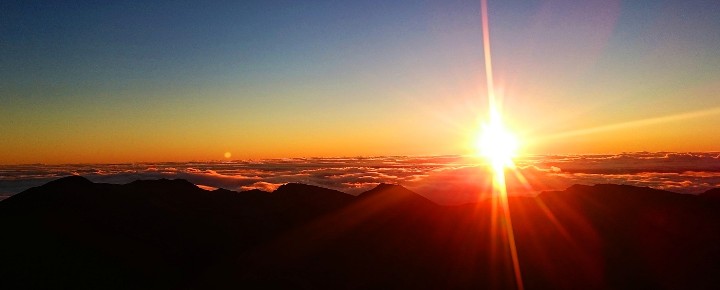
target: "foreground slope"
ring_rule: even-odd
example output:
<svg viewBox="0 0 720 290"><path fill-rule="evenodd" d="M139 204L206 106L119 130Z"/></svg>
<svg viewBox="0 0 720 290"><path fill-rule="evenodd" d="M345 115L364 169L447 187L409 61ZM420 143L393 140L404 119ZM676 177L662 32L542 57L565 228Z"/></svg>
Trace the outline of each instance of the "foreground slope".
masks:
<svg viewBox="0 0 720 290"><path fill-rule="evenodd" d="M201 190L185 180L138 181L123 185L97 184L74 175L25 191L0 202L0 274L0 288L155 289L266 288L345 289L393 288L446 289L515 289L502 208L491 200L477 204L448 207L438 205L402 187L383 184L356 197L333 190L301 184L287 184L270 193L255 190L242 192ZM522 197L509 199L524 285L529 289L606 289L610 288L713 289L720 283L720 204L708 197L685 195L639 187L613 185L573 186L564 191L546 192L534 198Z"/></svg>

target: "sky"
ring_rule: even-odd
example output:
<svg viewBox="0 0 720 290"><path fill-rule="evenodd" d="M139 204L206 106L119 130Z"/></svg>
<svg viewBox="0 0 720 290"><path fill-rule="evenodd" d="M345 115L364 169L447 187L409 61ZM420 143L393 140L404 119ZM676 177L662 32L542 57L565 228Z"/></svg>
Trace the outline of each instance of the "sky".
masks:
<svg viewBox="0 0 720 290"><path fill-rule="evenodd" d="M472 154L472 144L487 113L487 101L479 1L113 1L8 1L0 2L0 164L153 162L300 157ZM643 151L720 151L720 16L720 2L712 0L664 1L551 1L489 0L489 21L496 93L502 98L504 121L518 134L524 154L592 154Z"/></svg>

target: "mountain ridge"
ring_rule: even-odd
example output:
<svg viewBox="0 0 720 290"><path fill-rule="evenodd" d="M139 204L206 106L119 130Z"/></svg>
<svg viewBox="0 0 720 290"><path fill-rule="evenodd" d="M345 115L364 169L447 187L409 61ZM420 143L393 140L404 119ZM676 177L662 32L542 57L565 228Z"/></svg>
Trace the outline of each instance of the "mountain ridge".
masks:
<svg viewBox="0 0 720 290"><path fill-rule="evenodd" d="M50 181L43 185L25 190L23 192L40 187L46 187L50 186L60 190L67 188L79 188L96 185L123 186L133 187L135 189L141 189L153 186L159 186L166 190L189 188L205 192L228 193L244 193L248 192L259 193L272 193L293 192L298 190L308 192L318 191L341 193L347 195L359 197L365 195L388 191L394 188L399 189L436 204L437 203L419 194L414 192L399 184L379 183L374 187L355 195L341 191L327 188L321 186L292 182L283 184L273 191L266 191L258 189L254 189L239 191L230 190L223 188L217 188L213 190L209 190L201 188L185 179L169 179L165 178L155 179L142 179L123 184L105 183L95 183L86 178L79 175L71 175ZM589 189L592 191L608 191L626 188L634 189L638 189L644 192L664 193L677 194L687 196L703 196L711 198L715 198L720 195L720 188L714 188L695 194L680 193L672 191L647 187L622 184L605 184L601 183L592 185L578 184L574 184L563 190L552 190L539 192L537 196L562 192L585 191ZM290 187L295 187L295 189L285 190Z"/></svg>
<svg viewBox="0 0 720 290"><path fill-rule="evenodd" d="M515 284L502 219L492 215L503 213L490 201L460 206L441 206L399 185L381 184L357 196L321 187L290 183L270 192L255 190L237 192L221 189L207 191L183 180L144 180L121 185L93 183L82 177L71 176L32 188L0 202L0 227L5 235L0 241L0 273L8 274L0 282L2 289L23 289L70 287L78 289L127 289L129 285L143 285L154 289L263 288L368 289L373 288L416 289L515 289ZM535 197L513 197L508 199L524 282L536 289L619 289L648 288L671 289L705 289L720 282L720 205L702 197L640 187L616 185L575 186L562 191L545 192Z"/></svg>

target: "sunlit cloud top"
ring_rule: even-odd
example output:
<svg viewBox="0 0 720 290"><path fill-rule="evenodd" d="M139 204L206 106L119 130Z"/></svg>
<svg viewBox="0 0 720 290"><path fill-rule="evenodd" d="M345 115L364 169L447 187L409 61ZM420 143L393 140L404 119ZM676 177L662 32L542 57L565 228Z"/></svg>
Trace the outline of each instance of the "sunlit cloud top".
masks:
<svg viewBox="0 0 720 290"><path fill-rule="evenodd" d="M445 156L409 157L394 157L350 158L298 158L219 162L107 164L61 165L10 165L0 166L0 195L7 196L61 177L75 174L84 176L95 182L116 183L127 183L138 179L181 178L206 188L221 188L238 191L253 189L271 191L284 183L297 182L335 189L354 194L370 189L380 183L401 184L439 203L452 204L472 202L487 198L492 191L490 168L487 164L479 164L475 157ZM572 155L526 156L515 159L516 171L524 176L525 182L520 182L514 174L507 174L508 193L526 195L551 190L562 190L573 184L585 184L589 185L602 183L625 184L650 187L684 193L699 193L711 188L720 187L720 152L694 153L651 153L642 152L610 155Z"/></svg>

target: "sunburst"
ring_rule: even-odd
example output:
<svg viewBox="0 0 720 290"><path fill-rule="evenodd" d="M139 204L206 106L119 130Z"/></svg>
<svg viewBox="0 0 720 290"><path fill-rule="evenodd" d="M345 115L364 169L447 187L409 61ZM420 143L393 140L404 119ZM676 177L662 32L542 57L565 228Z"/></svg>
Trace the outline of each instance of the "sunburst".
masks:
<svg viewBox="0 0 720 290"><path fill-rule="evenodd" d="M517 137L503 123L499 112L495 111L490 113L491 117L489 121L483 124L481 130L480 135L476 142L476 147L479 155L485 158L492 166L494 174L498 174L498 171L502 171L506 168L510 168L514 167L513 158L516 157L519 144ZM494 107L490 110L496 110Z"/></svg>
<svg viewBox="0 0 720 290"><path fill-rule="evenodd" d="M502 211L500 217L508 239L514 274L517 288L521 290L524 289L517 250L509 208L505 178L505 168L514 166L512 160L518 150L518 142L516 137L503 125L501 111L498 107L493 85L493 78L490 45L488 13L487 0L481 0L481 11L483 38L483 45L488 97L488 121L483 125L480 136L476 144L480 154L491 164L493 175L493 195L494 205L499 203ZM493 214L498 213L493 209ZM494 215L493 220L497 220Z"/></svg>

